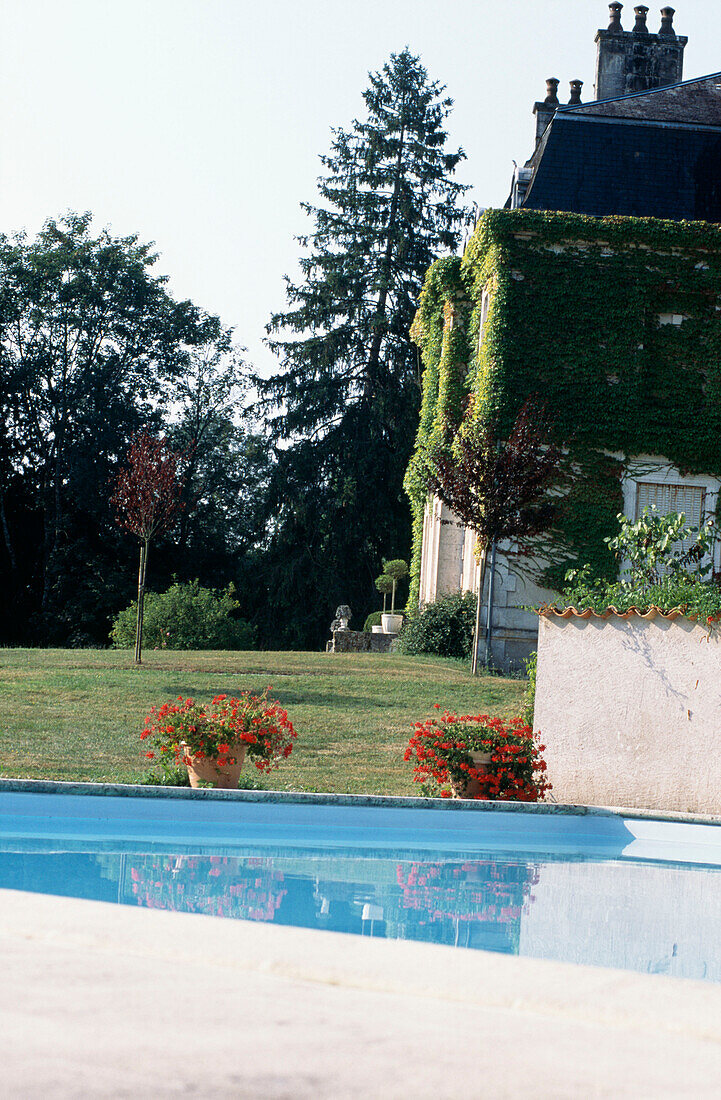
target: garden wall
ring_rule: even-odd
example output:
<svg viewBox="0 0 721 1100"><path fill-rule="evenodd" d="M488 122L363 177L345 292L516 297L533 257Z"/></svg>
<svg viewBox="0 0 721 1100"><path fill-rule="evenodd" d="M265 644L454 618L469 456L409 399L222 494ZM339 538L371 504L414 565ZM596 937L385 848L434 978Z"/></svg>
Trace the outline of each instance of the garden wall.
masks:
<svg viewBox="0 0 721 1100"><path fill-rule="evenodd" d="M554 799L560 803L621 806L721 814L721 633L717 625L710 629L679 616L651 613L649 618L634 614L582 617L570 610L563 613L543 613L540 622L534 729L541 732Z"/></svg>
<svg viewBox="0 0 721 1100"><path fill-rule="evenodd" d="M391 643L399 636L395 634L378 633L362 631L342 630L332 630L332 639L326 644L326 652L338 653L353 652L376 652L385 653L390 651Z"/></svg>

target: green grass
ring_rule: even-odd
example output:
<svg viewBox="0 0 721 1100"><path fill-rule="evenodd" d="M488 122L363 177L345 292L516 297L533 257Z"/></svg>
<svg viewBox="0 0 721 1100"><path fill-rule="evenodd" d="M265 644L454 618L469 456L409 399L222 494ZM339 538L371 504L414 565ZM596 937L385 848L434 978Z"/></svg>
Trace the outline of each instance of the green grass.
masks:
<svg viewBox="0 0 721 1100"><path fill-rule="evenodd" d="M150 652L138 669L128 651L32 650L0 650L0 775L4 777L137 783L147 771L138 738L149 706L184 695L206 700L218 693L235 694L273 684L273 693L287 709L299 735L292 757L260 784L268 789L385 794L412 794L411 767L401 759L413 721L430 716L435 702L461 713L515 714L520 710L525 684L517 680L470 676L467 666L451 660L393 655L248 652ZM243 774L261 777L252 764Z"/></svg>

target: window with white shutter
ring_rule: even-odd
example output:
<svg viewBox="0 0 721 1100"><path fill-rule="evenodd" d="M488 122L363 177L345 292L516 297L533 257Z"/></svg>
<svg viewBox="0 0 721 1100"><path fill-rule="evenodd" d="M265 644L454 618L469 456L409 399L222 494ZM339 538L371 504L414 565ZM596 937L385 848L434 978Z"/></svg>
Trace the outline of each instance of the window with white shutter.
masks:
<svg viewBox="0 0 721 1100"><path fill-rule="evenodd" d="M636 521L642 516L645 507L654 508L659 515L667 515L673 513L684 513L688 524L699 529L704 518L706 490L701 486L679 483L665 483L640 480L637 484L636 503ZM685 550L693 543L694 538L682 541L681 545Z"/></svg>

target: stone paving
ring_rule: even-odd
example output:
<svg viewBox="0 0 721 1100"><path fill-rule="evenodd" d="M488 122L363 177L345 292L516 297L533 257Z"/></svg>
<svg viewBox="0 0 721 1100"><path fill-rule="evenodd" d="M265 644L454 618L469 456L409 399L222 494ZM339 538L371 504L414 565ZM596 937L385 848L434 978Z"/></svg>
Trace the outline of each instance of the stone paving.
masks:
<svg viewBox="0 0 721 1100"><path fill-rule="evenodd" d="M295 1100L309 1098L453 1098L457 1097L614 1098L718 1097L721 1093L721 986L400 941L380 940L0 890L0 1032L3 1038L0 1097L40 1098L183 1096Z"/></svg>

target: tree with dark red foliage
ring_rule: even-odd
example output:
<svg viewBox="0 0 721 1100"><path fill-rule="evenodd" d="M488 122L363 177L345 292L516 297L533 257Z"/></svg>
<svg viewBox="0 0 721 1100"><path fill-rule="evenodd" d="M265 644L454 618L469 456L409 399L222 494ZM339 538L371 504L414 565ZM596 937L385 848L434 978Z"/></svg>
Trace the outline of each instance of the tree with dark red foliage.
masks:
<svg viewBox="0 0 721 1100"><path fill-rule="evenodd" d="M473 675L477 672L482 597L489 548L493 551L501 540L517 541L516 554L527 554L531 548L523 542L546 531L553 522L555 506L547 491L560 476L561 450L549 441L549 426L544 407L533 397L525 402L506 441L499 440L496 425L492 420L478 420L471 406L451 448L428 455L426 485L462 522L476 533L481 565L473 653Z"/></svg>
<svg viewBox="0 0 721 1100"><path fill-rule="evenodd" d="M135 657L136 663L141 664L144 597L148 555L151 540L162 531L168 529L182 506L180 496L183 482L178 470L185 454L171 450L164 439L159 439L143 432L133 437L127 456L127 467L118 474L112 499L116 512L116 523L140 539Z"/></svg>

